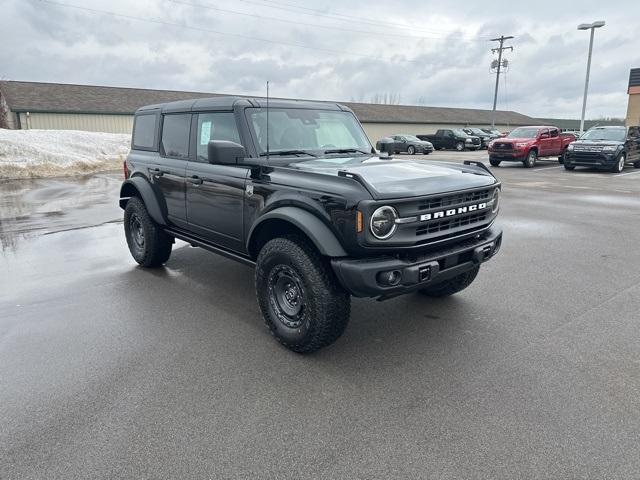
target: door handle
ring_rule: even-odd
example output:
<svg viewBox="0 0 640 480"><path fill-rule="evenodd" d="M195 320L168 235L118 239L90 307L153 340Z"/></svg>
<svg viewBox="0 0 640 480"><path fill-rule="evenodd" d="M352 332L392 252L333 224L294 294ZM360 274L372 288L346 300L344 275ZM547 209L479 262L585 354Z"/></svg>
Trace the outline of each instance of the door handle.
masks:
<svg viewBox="0 0 640 480"><path fill-rule="evenodd" d="M195 176L188 177L187 180L190 183L194 185L200 185L204 182L203 181L200 177L193 175Z"/></svg>
<svg viewBox="0 0 640 480"><path fill-rule="evenodd" d="M159 177L163 176L165 172L161 170L158 168L149 169L154 176Z"/></svg>

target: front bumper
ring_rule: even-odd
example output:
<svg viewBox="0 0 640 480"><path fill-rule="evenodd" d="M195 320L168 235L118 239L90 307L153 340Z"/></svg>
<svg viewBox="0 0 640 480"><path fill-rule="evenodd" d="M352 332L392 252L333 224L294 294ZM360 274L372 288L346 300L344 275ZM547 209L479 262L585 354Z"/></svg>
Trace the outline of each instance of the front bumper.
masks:
<svg viewBox="0 0 640 480"><path fill-rule="evenodd" d="M619 152L607 153L597 152L573 152L567 151L564 158L564 164L571 166L580 166L610 169L616 164L618 160Z"/></svg>
<svg viewBox="0 0 640 480"><path fill-rule="evenodd" d="M488 260L498 253L502 240L502 229L493 225L489 230L478 236L452 246L423 254L413 258L379 257L356 259L333 258L331 262L333 269L341 284L351 295L358 297L392 297L437 284L463 273ZM396 271L401 274L398 285L387 285L379 278L382 273Z"/></svg>
<svg viewBox="0 0 640 480"><path fill-rule="evenodd" d="M490 151L489 154L490 160L509 161L524 161L526 157L526 151L521 151L514 150L507 152L500 152Z"/></svg>

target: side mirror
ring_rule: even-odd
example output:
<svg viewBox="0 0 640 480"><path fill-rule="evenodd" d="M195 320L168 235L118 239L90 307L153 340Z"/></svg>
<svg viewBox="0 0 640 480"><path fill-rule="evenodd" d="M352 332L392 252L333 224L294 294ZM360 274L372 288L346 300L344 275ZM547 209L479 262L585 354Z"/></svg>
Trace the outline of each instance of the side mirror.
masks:
<svg viewBox="0 0 640 480"><path fill-rule="evenodd" d="M545 139L550 138L550 137L548 133L542 133L541 135L540 133L539 139Z"/></svg>
<svg viewBox="0 0 640 480"><path fill-rule="evenodd" d="M208 162L214 164L238 164L238 159L242 159L246 157L246 152L243 146L235 142L219 140L213 140L208 142Z"/></svg>

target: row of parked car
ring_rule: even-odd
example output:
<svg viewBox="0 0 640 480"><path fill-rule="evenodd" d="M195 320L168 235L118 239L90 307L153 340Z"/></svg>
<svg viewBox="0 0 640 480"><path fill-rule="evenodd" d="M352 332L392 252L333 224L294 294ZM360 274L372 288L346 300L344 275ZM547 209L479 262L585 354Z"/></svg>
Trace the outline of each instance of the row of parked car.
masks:
<svg viewBox="0 0 640 480"><path fill-rule="evenodd" d="M578 166L582 166L606 170L616 173L622 172L626 165L632 165L636 168L640 168L640 127L608 126L593 127L578 138L573 133L563 133L555 126L533 126L516 128L503 138L497 139L490 143L488 149L491 166L498 166L504 161L522 162L525 167L530 168L534 166L539 158L557 157L566 170L573 170Z"/></svg>
<svg viewBox="0 0 640 480"><path fill-rule="evenodd" d="M606 126L593 127L578 138L576 134L569 132L562 132L555 126L544 125L519 127L504 135L495 129L481 128L440 129L435 134L423 135L398 134L380 139L376 145L377 150L391 154L405 153L412 154L428 154L435 150L452 149L459 151L487 148L491 165L497 168L503 161L520 162L527 168L533 168L540 158L557 157L559 162L568 170L574 170L576 166L582 166L619 172L628 164L640 169L640 127Z"/></svg>
<svg viewBox="0 0 640 480"><path fill-rule="evenodd" d="M488 148L489 142L504 135L497 130L488 128L484 129L473 127L468 128L448 129L439 129L435 134L421 135L397 134L380 139L377 143L376 148L381 151L385 151L391 154L403 153L414 154L419 153L428 154L435 150L450 149L459 151L470 150L477 150L483 148Z"/></svg>

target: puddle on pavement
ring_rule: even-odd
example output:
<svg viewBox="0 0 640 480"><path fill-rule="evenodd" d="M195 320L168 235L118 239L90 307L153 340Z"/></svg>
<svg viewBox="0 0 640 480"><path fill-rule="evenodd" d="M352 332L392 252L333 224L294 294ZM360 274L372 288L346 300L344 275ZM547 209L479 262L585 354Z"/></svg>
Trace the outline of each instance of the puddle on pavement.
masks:
<svg viewBox="0 0 640 480"><path fill-rule="evenodd" d="M120 172L74 177L10 180L0 182L0 246L2 251L17 249L20 241L34 235L96 225L122 219L122 213L117 203L122 177Z"/></svg>

